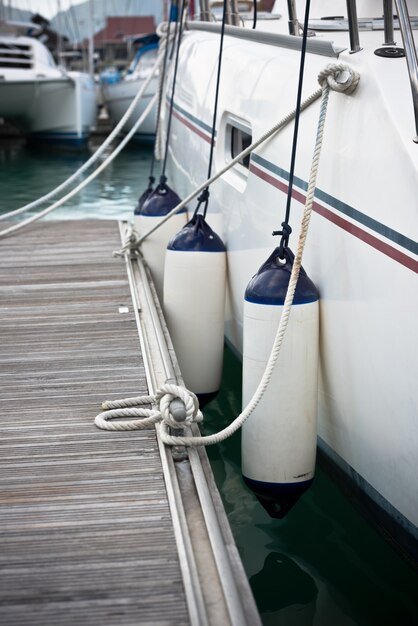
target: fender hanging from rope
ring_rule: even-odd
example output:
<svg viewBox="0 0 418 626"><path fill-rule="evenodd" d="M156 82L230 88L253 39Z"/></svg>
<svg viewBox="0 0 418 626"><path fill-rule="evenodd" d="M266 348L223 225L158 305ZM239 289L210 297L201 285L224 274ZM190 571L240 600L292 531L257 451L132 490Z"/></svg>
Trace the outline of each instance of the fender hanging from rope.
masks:
<svg viewBox="0 0 418 626"><path fill-rule="evenodd" d="M179 196L167 184L166 170L173 112L173 108L179 61L179 54L183 30L186 1L182 0L180 11L176 16L176 28L178 32L171 93L169 114L167 126L164 157L161 176L158 184L154 191L144 191L147 195L142 204L138 206L134 216L134 227L140 234L146 232L157 224L181 202ZM145 241L141 249L143 255L151 271L159 299L162 301L163 295L164 263L166 246L171 237L187 222L187 209L178 212L173 222L161 228L152 236ZM163 95L161 90L159 94L160 112ZM164 88L161 83L160 89Z"/></svg>
<svg viewBox="0 0 418 626"><path fill-rule="evenodd" d="M317 78L322 88L310 96L301 105L302 111L321 96L321 103L314 150L297 248L291 269L283 305L272 305L282 307L279 322L269 357L259 383L244 409L228 426L219 432L208 436L191 436L188 428L182 437L170 434L170 423L163 416L159 430L161 440L165 445L202 446L216 444L226 439L236 432L248 419L259 405L270 386L284 341L302 264L302 260L312 212L321 150L323 141L325 122L330 89L348 95L353 94L361 79L358 73L345 64L332 64L323 69ZM194 197L236 163L288 124L295 117L295 111L292 111L221 170L196 189L164 218L159 227ZM130 421L119 424L119 430L131 430ZM127 417L115 409L112 418ZM128 251L129 246L125 246L123 250ZM149 235L145 235L140 239L144 240ZM288 251L283 247L283 253ZM285 262L290 263L289 259Z"/></svg>
<svg viewBox="0 0 418 626"><path fill-rule="evenodd" d="M312 482L315 470L319 325L319 297L317 289L301 266L292 305L292 311L280 355L273 368L269 384L259 402L242 428L242 471L244 480L272 517L283 517ZM248 404L262 378L283 310L290 277L295 257L290 249L278 246L248 284L245 294L243 321L243 407Z"/></svg>
<svg viewBox="0 0 418 626"><path fill-rule="evenodd" d="M221 239L209 226L202 215L196 214L170 241L166 251L164 283L164 311L173 344L185 384L197 395L202 407L213 398L219 390L222 373L224 334L224 321L226 278L226 249Z"/></svg>

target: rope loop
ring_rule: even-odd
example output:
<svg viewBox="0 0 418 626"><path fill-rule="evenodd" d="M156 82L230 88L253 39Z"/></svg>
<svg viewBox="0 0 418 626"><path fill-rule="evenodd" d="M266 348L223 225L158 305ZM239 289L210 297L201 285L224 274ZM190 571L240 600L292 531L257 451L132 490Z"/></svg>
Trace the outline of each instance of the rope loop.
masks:
<svg viewBox="0 0 418 626"><path fill-rule="evenodd" d="M117 408L119 409L107 410L102 412L95 417L95 425L102 430L121 431L143 430L151 426L160 421L161 417L159 411L150 409L140 408ZM125 420L116 422L110 421L117 418L122 418ZM124 418L131 418L133 417L141 419L132 419L128 420Z"/></svg>
<svg viewBox="0 0 418 626"><path fill-rule="evenodd" d="M119 257L123 257L125 253L130 252L137 251L139 247L140 236L135 229L133 224L130 224L127 230L125 239L122 247L118 250L113 251L112 256L115 258Z"/></svg>
<svg viewBox="0 0 418 626"><path fill-rule="evenodd" d="M201 422L203 418L196 395L185 388L171 383L166 383L156 391L155 396L147 395L103 402L102 407L103 411L95 417L95 425L102 430L117 431L129 431L146 429L159 422L163 422L167 428L183 429L195 422ZM181 400L185 408L185 419L181 421L176 420L171 410L171 402L177 399ZM151 404L154 408L142 408ZM112 421L116 419L121 419L124 421ZM140 418L138 419L127 419L129 418Z"/></svg>
<svg viewBox="0 0 418 626"><path fill-rule="evenodd" d="M322 89L328 87L336 92L343 93L350 95L356 90L360 80L360 74L348 65L341 63L329 64L318 74L318 81Z"/></svg>

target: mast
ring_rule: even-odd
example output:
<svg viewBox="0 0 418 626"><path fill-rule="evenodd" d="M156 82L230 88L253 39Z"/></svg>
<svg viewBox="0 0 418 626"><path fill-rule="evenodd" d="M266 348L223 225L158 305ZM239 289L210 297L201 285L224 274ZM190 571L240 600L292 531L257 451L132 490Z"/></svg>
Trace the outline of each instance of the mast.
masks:
<svg viewBox="0 0 418 626"><path fill-rule="evenodd" d="M88 0L88 73L94 78L94 9L92 0Z"/></svg>
<svg viewBox="0 0 418 626"><path fill-rule="evenodd" d="M57 57L58 65L61 65L63 61L62 54L62 23L61 4L60 0L57 0Z"/></svg>

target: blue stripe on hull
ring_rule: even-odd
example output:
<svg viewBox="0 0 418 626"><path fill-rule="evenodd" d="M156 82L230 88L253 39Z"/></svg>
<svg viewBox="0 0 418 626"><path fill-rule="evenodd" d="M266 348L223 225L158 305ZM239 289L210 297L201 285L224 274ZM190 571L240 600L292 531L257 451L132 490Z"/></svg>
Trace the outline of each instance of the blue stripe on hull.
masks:
<svg viewBox="0 0 418 626"><path fill-rule="evenodd" d="M324 202L341 213L383 236L400 246L413 253L418 255L418 243L393 229L363 213L329 194L316 187L315 192L315 198ZM289 181L289 173L282 168L257 154L253 153L250 159L255 163L263 167L284 180ZM309 183L294 175L294 183L301 189L306 192Z"/></svg>

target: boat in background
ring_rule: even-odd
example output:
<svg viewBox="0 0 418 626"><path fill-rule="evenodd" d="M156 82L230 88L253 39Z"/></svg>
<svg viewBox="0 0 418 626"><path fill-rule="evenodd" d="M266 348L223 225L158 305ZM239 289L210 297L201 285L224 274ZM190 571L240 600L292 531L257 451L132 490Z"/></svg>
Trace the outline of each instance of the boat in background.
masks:
<svg viewBox="0 0 418 626"><path fill-rule="evenodd" d="M139 47L125 75L119 73L115 70L103 72L101 78L103 100L113 125L117 124L123 116L144 82L148 77L156 61L159 37L154 33L134 40L133 44ZM155 76L150 82L143 96L138 103L133 113L125 125L125 132L129 131L148 105L149 102L156 92L158 83L158 76ZM156 127L156 108L155 105L134 136L135 140L146 143L154 142Z"/></svg>
<svg viewBox="0 0 418 626"><path fill-rule="evenodd" d="M97 106L94 80L86 73L66 70L57 66L50 52L41 41L25 34L33 34L37 27L33 24L7 22L0 24L0 117L18 127L31 139L51 144L75 147L84 147L89 137L90 131L96 120Z"/></svg>
<svg viewBox="0 0 418 626"><path fill-rule="evenodd" d="M304 97L318 89L317 75L330 63L345 63L360 74L359 89L351 96L331 92L313 214L303 264L320 292L320 327L318 444L336 472L344 476L379 526L383 526L397 545L418 559L418 499L415 482L418 471L418 425L416 311L418 306L417 273L418 106L417 17L409 18L405 0L396 0L399 19L393 20L392 2L385 3L385 16L382 20L382 3L371 1L358 3L359 20L354 1L316 1L312 7L304 79ZM226 25L216 129L214 172L219 170L295 107L301 48L300 26L291 1L289 20L279 15L283 2L276 2L273 18L257 23ZM208 221L226 244L228 269L226 338L238 356L243 354L243 318L244 296L248 282L278 243L270 234L279 227L285 213L293 129L291 125L230 170L211 187ZM207 178L221 24L204 21L188 23L181 46L169 152L169 181L182 199ZM291 247L296 246L317 128L319 103L302 112L293 193ZM417 16L418 1L410 0L409 9ZM305 1L299 1L297 14L304 15ZM299 380L300 394L304 393L303 380Z"/></svg>

